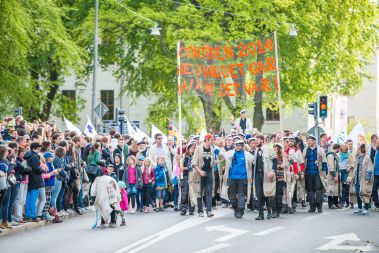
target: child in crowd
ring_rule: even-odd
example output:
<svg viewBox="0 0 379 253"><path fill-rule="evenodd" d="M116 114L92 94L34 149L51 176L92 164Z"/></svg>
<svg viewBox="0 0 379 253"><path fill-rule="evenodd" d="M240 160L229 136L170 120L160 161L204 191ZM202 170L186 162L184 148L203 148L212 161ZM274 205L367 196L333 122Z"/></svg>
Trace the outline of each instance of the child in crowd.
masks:
<svg viewBox="0 0 379 253"><path fill-rule="evenodd" d="M120 154L116 154L114 158L114 171L116 174L118 178L118 179L122 179L123 178L124 170L124 164L122 162L121 156Z"/></svg>
<svg viewBox="0 0 379 253"><path fill-rule="evenodd" d="M131 214L135 213L136 198L137 188L137 184L141 182L142 182L141 177L141 173L140 169L136 165L136 158L133 156L129 156L127 160L127 163L128 167L123 176L123 181L125 182L128 196L128 201L132 208L130 210Z"/></svg>
<svg viewBox="0 0 379 253"><path fill-rule="evenodd" d="M151 160L149 158L145 158L144 162L141 169L142 171L143 184L142 191L142 202L144 205L143 212L148 213L149 211L149 206L151 203L151 194L150 192L155 179L155 175Z"/></svg>
<svg viewBox="0 0 379 253"><path fill-rule="evenodd" d="M126 186L125 182L119 180L118 185L120 189L121 200L120 205L121 212L120 213L122 220L120 226L124 226L126 225L125 220L125 211L129 210L128 209L128 196L126 190L125 191Z"/></svg>
<svg viewBox="0 0 379 253"><path fill-rule="evenodd" d="M165 167L165 161L164 157L160 156L159 156L157 160L157 165L155 168L155 179L156 199L156 212L163 211L164 211L163 201L164 201L166 189L167 187L167 177Z"/></svg>
<svg viewBox="0 0 379 253"><path fill-rule="evenodd" d="M115 172L114 171L114 165L112 164L108 164L107 169L106 167L107 174L105 174L111 177L112 177L117 183L119 180Z"/></svg>
<svg viewBox="0 0 379 253"><path fill-rule="evenodd" d="M44 219L50 221L55 219L53 218L53 217L49 215L48 211L50 207L51 195L53 188L55 184L55 175L59 173L61 169L55 169L53 164L54 156L52 152L45 152L43 156L46 162L46 163L48 170L44 173L42 175L43 178L45 183L45 195L46 201L43 210L43 217ZM59 221L59 217L56 216L55 218L57 220L53 221L56 223L60 223Z"/></svg>

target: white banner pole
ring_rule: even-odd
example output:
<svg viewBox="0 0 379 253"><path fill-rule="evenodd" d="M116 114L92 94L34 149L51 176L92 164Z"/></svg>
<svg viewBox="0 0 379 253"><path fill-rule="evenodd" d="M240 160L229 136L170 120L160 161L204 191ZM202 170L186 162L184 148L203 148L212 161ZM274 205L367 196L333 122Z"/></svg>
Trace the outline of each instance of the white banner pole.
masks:
<svg viewBox="0 0 379 253"><path fill-rule="evenodd" d="M275 51L276 69L277 78L278 90L278 99L279 115L280 119L279 120L280 126L280 130L281 142L284 150L284 139L283 141L284 133L283 124L282 105L281 91L280 80L280 70L279 63L278 48L277 33L278 32L274 31L274 35Z"/></svg>
<svg viewBox="0 0 379 253"><path fill-rule="evenodd" d="M181 101L181 93L180 89L181 81L181 72L180 67L181 69L180 56L180 41L178 41L177 44L177 58L178 78L178 106L179 118L178 122L179 132L178 144L179 148L179 155L182 155L182 120ZM179 167L182 168L183 159L178 160L180 161ZM183 173L180 173L180 179L184 178L183 177Z"/></svg>

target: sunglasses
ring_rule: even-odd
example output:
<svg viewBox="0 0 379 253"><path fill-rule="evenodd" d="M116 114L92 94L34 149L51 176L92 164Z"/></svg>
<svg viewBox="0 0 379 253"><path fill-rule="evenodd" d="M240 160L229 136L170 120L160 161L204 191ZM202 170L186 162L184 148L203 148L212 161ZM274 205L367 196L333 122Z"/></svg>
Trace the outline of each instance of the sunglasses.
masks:
<svg viewBox="0 0 379 253"><path fill-rule="evenodd" d="M241 147L245 144L239 143L237 144L236 145L236 146Z"/></svg>

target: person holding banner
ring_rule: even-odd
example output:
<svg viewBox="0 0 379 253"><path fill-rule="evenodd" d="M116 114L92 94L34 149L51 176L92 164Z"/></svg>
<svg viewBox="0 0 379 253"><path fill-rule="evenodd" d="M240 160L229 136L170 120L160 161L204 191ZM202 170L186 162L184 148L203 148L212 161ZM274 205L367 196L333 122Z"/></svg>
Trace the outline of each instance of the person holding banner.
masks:
<svg viewBox="0 0 379 253"><path fill-rule="evenodd" d="M240 118L239 118L235 121L234 128L239 132L245 133L246 130L248 130L251 132L253 129L251 120L247 118L247 113L245 109L244 109L240 111Z"/></svg>

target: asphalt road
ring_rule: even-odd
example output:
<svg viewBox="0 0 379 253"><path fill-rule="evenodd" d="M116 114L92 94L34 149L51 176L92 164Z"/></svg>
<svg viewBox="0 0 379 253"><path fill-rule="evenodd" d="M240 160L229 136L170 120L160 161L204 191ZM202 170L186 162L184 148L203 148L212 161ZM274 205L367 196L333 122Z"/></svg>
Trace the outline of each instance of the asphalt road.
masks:
<svg viewBox="0 0 379 253"><path fill-rule="evenodd" d="M176 252L185 253L195 252L199 253L218 252L302 252L379 252L379 213L372 213L368 216L354 216L351 209L335 210L329 210L325 208L322 214L315 213L309 214L306 209L299 209L294 215L284 214L278 219L259 221L254 220L256 214L246 213L242 219L238 220L233 217L232 210L219 208L213 218L191 216L181 217L178 212L168 210L164 212L147 214L139 213L127 215L127 225L123 227L91 230L91 227L95 220L94 214L70 219L61 224L54 224L37 229L7 236L0 238L0 252L40 253L49 252L59 253L76 252L99 252L120 253L127 252L156 253L163 252L167 253Z"/></svg>

